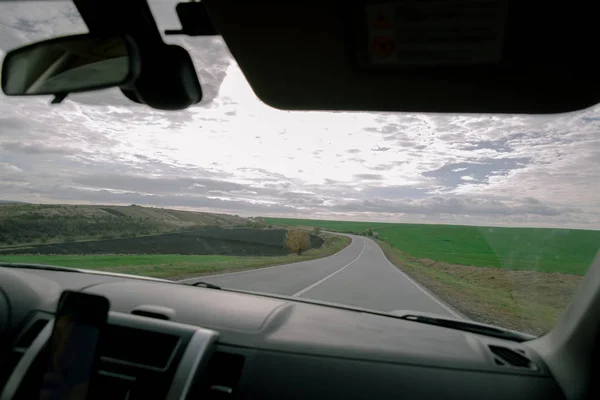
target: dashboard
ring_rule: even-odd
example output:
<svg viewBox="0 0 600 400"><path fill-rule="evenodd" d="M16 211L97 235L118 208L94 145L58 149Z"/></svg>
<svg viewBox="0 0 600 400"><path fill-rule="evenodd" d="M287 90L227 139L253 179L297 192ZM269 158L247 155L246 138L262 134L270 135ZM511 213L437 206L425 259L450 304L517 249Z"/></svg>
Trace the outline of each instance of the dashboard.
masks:
<svg viewBox="0 0 600 400"><path fill-rule="evenodd" d="M526 343L519 343L352 309L308 302L299 299L189 286L164 281L109 275L0 267L0 398L36 399L34 382L39 379L60 294L67 290L103 296L110 301L108 324L102 332L98 346L99 359L94 372L94 379L100 382L87 396L92 399L232 399L379 398L383 397L481 399L565 399L563 394L544 362Z"/></svg>

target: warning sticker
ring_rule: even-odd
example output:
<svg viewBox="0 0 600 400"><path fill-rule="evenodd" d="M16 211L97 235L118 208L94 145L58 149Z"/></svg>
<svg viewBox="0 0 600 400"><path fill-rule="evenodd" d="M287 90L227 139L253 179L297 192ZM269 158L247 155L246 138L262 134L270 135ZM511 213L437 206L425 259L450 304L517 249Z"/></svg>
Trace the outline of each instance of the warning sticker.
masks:
<svg viewBox="0 0 600 400"><path fill-rule="evenodd" d="M374 30L388 30L393 29L394 26L392 22L387 17L385 14L380 12L381 13L378 13L374 20L371 24L371 29Z"/></svg>
<svg viewBox="0 0 600 400"><path fill-rule="evenodd" d="M366 9L366 18L369 46L368 53L371 65L437 65L497 63L501 57L506 11L506 0L406 0L390 3L367 4Z"/></svg>
<svg viewBox="0 0 600 400"><path fill-rule="evenodd" d="M395 50L395 41L392 37L388 36L377 36L373 38L371 45L371 53L374 58L386 58L390 57L394 54Z"/></svg>

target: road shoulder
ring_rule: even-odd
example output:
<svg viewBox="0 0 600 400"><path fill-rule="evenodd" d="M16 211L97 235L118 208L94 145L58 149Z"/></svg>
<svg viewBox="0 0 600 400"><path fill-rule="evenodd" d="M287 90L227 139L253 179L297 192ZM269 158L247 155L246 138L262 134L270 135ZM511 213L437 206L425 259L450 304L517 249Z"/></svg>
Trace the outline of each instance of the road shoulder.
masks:
<svg viewBox="0 0 600 400"><path fill-rule="evenodd" d="M567 306L579 284L581 277L572 275L531 271L519 271L496 268L465 266L412 258L399 250L380 240L375 240L390 262L436 296L469 318L479 322L496 325L511 329L536 335L541 335L552 328L556 320Z"/></svg>

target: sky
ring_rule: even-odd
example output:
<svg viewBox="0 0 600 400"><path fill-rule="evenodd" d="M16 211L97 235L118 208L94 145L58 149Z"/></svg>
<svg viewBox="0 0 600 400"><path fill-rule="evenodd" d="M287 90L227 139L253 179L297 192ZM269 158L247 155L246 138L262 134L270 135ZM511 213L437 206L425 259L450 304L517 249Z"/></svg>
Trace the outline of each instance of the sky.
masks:
<svg viewBox="0 0 600 400"><path fill-rule="evenodd" d="M389 113L291 112L274 109L262 103L254 94L221 38L168 38L164 41L182 45L190 52L206 96L200 104L183 111L160 111L130 102L116 89L73 95L59 105L49 105L50 97L0 97L0 199L42 203L113 204L135 204L230 213L246 216L276 216L346 220L509 226L531 226L600 229L600 105L574 113L546 116ZM71 2L27 3L0 3L0 53L30 42L61 35L81 33L88 31ZM178 28L173 2L150 1L152 12L161 29Z"/></svg>

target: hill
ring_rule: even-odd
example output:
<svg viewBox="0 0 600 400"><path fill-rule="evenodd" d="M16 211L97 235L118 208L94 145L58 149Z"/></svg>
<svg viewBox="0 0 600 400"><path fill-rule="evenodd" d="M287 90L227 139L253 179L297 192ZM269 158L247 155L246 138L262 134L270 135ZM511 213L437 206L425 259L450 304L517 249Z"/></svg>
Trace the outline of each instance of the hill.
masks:
<svg viewBox="0 0 600 400"><path fill-rule="evenodd" d="M0 207L0 246L4 246L54 242L69 242L83 240L108 239L151 235L207 227L228 227L245 226L249 223L247 219L232 215L197 212L138 206L66 205L8 204Z"/></svg>

